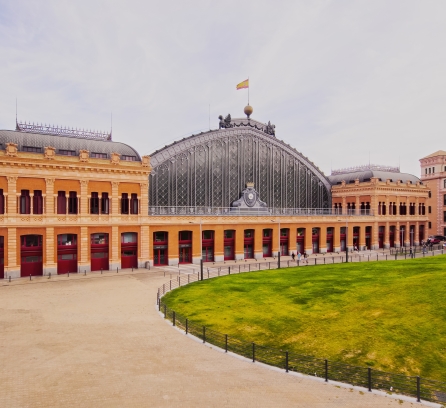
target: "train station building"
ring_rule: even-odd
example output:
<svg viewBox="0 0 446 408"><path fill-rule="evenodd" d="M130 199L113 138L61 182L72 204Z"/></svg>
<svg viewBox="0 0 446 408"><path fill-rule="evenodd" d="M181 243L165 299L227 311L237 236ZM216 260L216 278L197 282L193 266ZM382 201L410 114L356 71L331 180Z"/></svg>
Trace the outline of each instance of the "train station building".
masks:
<svg viewBox="0 0 446 408"><path fill-rule="evenodd" d="M416 245L427 237L428 225L426 206L429 190L417 177L400 172L397 168L370 165L337 171L327 176L311 161L291 146L277 138L274 124L258 122L250 117L252 111L246 107L246 118L220 117L219 128L179 140L147 156L142 156L130 146L112 140L111 134L17 123L16 130L0 130L0 160L3 170L0 180L0 278L121 268L192 263L264 258L278 254L341 252L346 248L373 249Z"/></svg>

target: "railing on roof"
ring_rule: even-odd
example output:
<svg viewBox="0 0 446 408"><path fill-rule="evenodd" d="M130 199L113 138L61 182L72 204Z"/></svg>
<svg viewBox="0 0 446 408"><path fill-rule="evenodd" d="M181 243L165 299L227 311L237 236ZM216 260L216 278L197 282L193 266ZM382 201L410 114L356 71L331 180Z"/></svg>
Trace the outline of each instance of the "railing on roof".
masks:
<svg viewBox="0 0 446 408"><path fill-rule="evenodd" d="M397 167L388 166L372 164L368 164L366 165L356 166L352 167L334 170L332 170L331 175L337 175L361 171L379 171L390 172L399 173L401 168Z"/></svg>
<svg viewBox="0 0 446 408"><path fill-rule="evenodd" d="M112 133L73 128L62 127L58 127L53 125L47 125L22 122L16 122L16 130L27 133L40 133L53 135L60 136L72 137L97 140L108 141L112 141Z"/></svg>
<svg viewBox="0 0 446 408"><path fill-rule="evenodd" d="M369 216L373 215L373 211L369 209L348 210L347 214L340 209L324 208L250 208L228 207L191 206L186 207L166 206L149 206L149 215L154 216L173 216L177 215L186 216L269 216L313 216L317 215L326 216L343 216L347 215L356 216Z"/></svg>

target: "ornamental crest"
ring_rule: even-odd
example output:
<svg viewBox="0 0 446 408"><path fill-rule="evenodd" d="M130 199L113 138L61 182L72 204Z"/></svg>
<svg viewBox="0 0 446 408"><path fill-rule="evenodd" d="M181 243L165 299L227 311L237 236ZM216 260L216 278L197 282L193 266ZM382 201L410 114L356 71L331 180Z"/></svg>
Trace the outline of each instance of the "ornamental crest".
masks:
<svg viewBox="0 0 446 408"><path fill-rule="evenodd" d="M12 143L7 143L6 146L6 150L5 148L6 155L11 157L15 157L17 156L18 148L17 150L18 144Z"/></svg>
<svg viewBox="0 0 446 408"><path fill-rule="evenodd" d="M241 209L243 208L248 209L259 209L263 211L267 211L267 204L259 199L259 195L257 191L256 191L254 187L254 183L247 183L245 188L242 192L240 198L232 203L232 207L237 207Z"/></svg>
<svg viewBox="0 0 446 408"><path fill-rule="evenodd" d="M89 160L89 151L87 150L80 150L79 152L79 156L80 162L88 162Z"/></svg>
<svg viewBox="0 0 446 408"><path fill-rule="evenodd" d="M47 146L49 147L44 147L44 158L47 159L51 160L55 158L55 147Z"/></svg>
<svg viewBox="0 0 446 408"><path fill-rule="evenodd" d="M152 167L150 165L150 156L148 155L144 155L146 156L142 156L142 167L150 167L148 168Z"/></svg>
<svg viewBox="0 0 446 408"><path fill-rule="evenodd" d="M115 152L112 152L111 155L111 164L118 165L120 162L120 154Z"/></svg>

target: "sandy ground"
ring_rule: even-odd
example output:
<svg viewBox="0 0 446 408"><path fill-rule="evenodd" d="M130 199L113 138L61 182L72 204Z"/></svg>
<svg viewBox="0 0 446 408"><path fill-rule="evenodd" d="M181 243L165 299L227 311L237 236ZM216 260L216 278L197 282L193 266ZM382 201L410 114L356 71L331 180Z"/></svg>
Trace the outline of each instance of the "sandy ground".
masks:
<svg viewBox="0 0 446 408"><path fill-rule="evenodd" d="M159 272L149 271L144 273L95 276L75 276L64 279L36 279L31 282L24 280L12 284L0 283L0 407L258 407L415 407L419 404L324 383L267 369L258 364L226 355L194 341L165 322L154 307L157 287L168 280Z"/></svg>

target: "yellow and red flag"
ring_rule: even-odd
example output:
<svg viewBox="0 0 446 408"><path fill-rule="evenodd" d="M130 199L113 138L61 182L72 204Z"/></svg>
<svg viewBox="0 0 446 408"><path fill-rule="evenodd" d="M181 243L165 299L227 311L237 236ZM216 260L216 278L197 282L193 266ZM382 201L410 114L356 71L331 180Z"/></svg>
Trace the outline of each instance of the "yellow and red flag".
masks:
<svg viewBox="0 0 446 408"><path fill-rule="evenodd" d="M245 80L237 85L236 88L237 90L242 89L249 88L249 79Z"/></svg>

